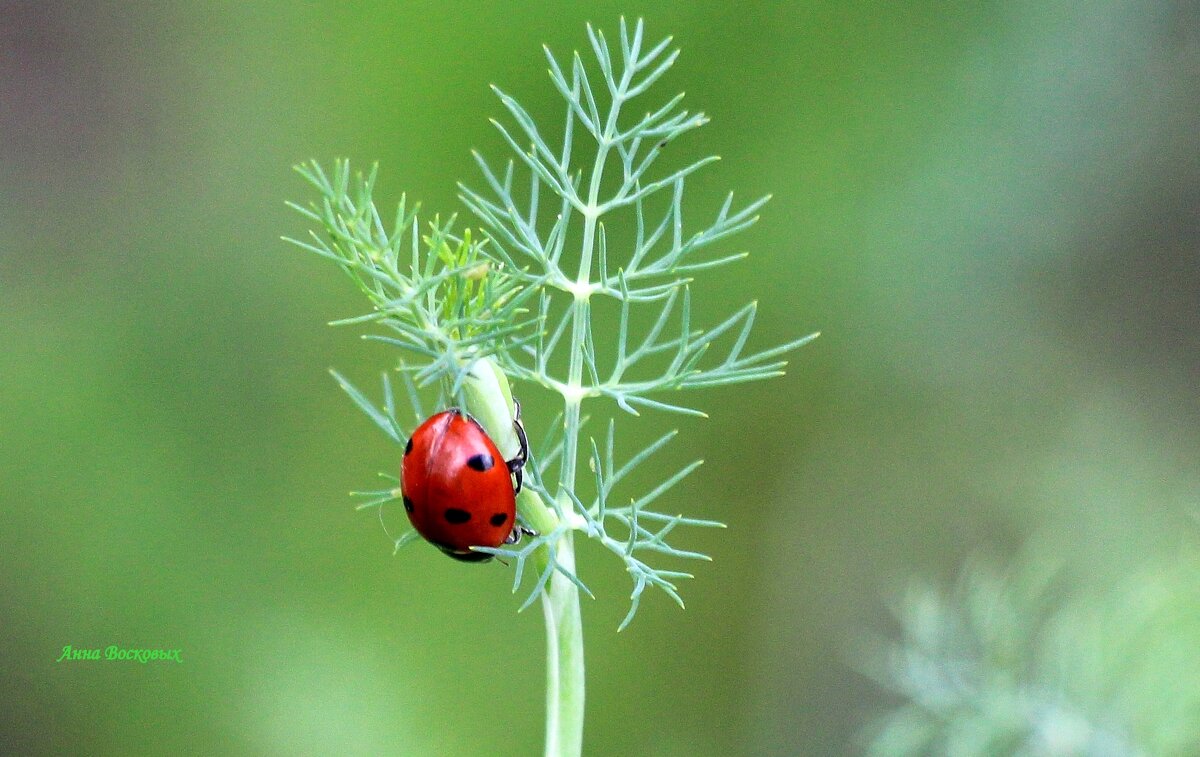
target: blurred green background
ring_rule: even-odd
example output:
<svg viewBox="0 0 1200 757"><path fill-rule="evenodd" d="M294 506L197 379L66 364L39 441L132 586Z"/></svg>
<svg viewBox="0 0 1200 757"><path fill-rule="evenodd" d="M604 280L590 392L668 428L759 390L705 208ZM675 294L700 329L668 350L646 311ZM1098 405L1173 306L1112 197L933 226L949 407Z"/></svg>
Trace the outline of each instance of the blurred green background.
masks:
<svg viewBox="0 0 1200 757"><path fill-rule="evenodd" d="M586 20L613 32L620 14L645 17L650 37L673 34L684 55L657 92L660 101L681 90L714 121L678 148L725 159L689 184L690 197L716 206L725 190L776 196L758 225L726 247L752 257L698 288L710 319L731 303L760 299L760 347L820 329L824 336L795 355L786 378L699 397L712 418L685 422L665 465L703 456L709 462L674 494L688 514L730 523L679 542L715 556L685 588L687 611L649 595L631 628L616 635L630 587L610 558L582 545L581 570L600 598L584 605L589 671L587 753L620 755L843 754L861 751L873 719L906 701L864 673L863 634L900 638L890 611L912 580L953 581L980 554L1003 564L1037 557L1067 564L1064 604L1096 595L1095 632L1118 644L1128 630L1102 609L1144 596L1135 574L1161 599L1195 597L1191 561L1200 533L1200 319L1200 11L1186 1L1069 3L594 3L585 8L558 3L0 3L0 616L4 631L0 740L14 753L531 755L541 750L543 642L540 612L518 614L503 566L460 566L421 544L394 557L377 521L344 496L396 464L395 452L339 391L325 369L370 377L392 356L324 323L363 311L363 302L334 268L277 241L305 227L282 203L311 196L290 166L307 158L381 161L381 198L419 197L429 211L457 211L455 180L477 181L469 148L499 157L503 145L486 120L502 110L486 87L494 81L541 113L555 101L539 45L563 52L586 45ZM54 663L65 645L182 648L183 664ZM1200 607L1185 599L1138 650L1151 658L1177 622L1195 638ZM1120 698L1106 709L1153 754L1166 741ZM1147 679L1115 672L1105 686L1153 698ZM550 404L523 388L535 420ZM673 422L649 416L646 436Z"/></svg>

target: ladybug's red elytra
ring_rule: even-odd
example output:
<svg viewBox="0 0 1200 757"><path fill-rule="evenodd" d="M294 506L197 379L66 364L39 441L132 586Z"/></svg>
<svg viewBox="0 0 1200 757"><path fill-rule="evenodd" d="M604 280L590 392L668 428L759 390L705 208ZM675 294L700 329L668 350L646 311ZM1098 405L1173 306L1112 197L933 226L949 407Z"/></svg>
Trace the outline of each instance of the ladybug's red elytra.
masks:
<svg viewBox="0 0 1200 757"><path fill-rule="evenodd" d="M516 403L514 426L521 445L520 453L513 460L505 461L495 444L476 420L458 408L451 408L430 417L415 430L407 443L401 466L401 484L402 500L410 522L421 536L455 559L471 562L488 561L492 554L473 551L470 547L495 547L518 540L526 530L516 525L515 495L521 488L522 470L527 458L528 444L520 419L520 404Z"/></svg>

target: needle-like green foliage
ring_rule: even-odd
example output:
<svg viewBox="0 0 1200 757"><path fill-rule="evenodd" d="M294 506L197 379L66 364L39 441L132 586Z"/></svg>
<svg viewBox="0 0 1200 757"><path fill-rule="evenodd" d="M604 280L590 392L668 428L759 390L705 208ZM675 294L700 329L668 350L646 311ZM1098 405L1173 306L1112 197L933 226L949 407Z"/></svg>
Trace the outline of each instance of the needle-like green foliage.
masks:
<svg viewBox="0 0 1200 757"><path fill-rule="evenodd" d="M500 354L521 344L519 332L531 330L520 303L532 293L521 294L518 280L492 268L496 262L483 251L487 243L474 243L468 230L460 239L452 235L453 218L445 225L434 219L427 236L421 237L415 209L406 212L406 201L402 198L393 222L386 226L372 198L378 168L373 167L367 176L352 176L347 160L336 161L331 180L316 161L296 167L298 172L319 191L319 199L307 207L288 203L321 229L309 231L309 241L285 240L335 262L355 283L371 304L373 312L332 322L333 326L378 322L387 332L369 337L396 345L413 356L418 386L451 376L454 384L460 383L465 369L478 357ZM360 394L338 378L357 403L367 411Z"/></svg>
<svg viewBox="0 0 1200 757"><path fill-rule="evenodd" d="M949 591L914 582L895 608L900 630L894 641L868 643L861 668L900 698L900 704L872 725L866 739L866 754L896 756L937 754L1102 755L1191 754L1200 742L1200 692L1194 684L1200 674L1200 618L1197 614L1196 556L1185 551L1167 566L1155 564L1120 581L1097 584L1070 572L1060 561L1043 559L1045 543L1001 571L974 560Z"/></svg>
<svg viewBox="0 0 1200 757"><path fill-rule="evenodd" d="M616 46L589 26L591 67L578 52L563 61L546 49L550 82L562 98L564 117L556 129L543 129L512 96L493 86L509 119L494 122L512 153L496 164L475 153L484 181L479 189L460 183L462 201L478 218L486 235L482 243L437 221L420 240L416 218L401 205L394 224L384 225L371 197L376 172L354 180L345 161L337 163L331 180L315 163L298 168L320 195L309 208L294 206L319 228L301 246L337 263L368 297L373 312L338 323L376 322L388 332L376 337L402 348L416 386L440 380L445 396L456 396L478 361L489 360L525 393L537 388L560 395L564 409L528 465L527 489L555 512L555 525L519 547L488 550L512 560L517 586L525 575L526 561L540 555L529 605L557 572L587 593L565 553L575 532L608 548L623 562L633 581L632 604L622 627L632 619L645 588L658 587L683 606L676 583L691 574L654 566L656 556L708 560L707 555L672 546L679 526L720 527L718 522L681 515L667 493L701 463L657 475L647 461L675 435L671 431L641 450L619 451L613 419L600 438L582 439L581 405L599 400L595 413L617 408L635 416L646 410L704 416L679 390L724 386L781 375L785 354L810 340L815 334L757 352L748 348L757 307L751 302L713 325L698 323L692 312L692 278L745 257L745 253L712 251L717 243L753 224L767 197L738 206L730 193L713 218L696 226L684 216L686 179L717 159L709 156L671 170L656 170L665 150L708 121L706 115L681 108L682 94L655 103L645 96L677 59L669 38L647 45L641 20L631 27L622 20ZM404 440L387 376L379 406L337 375L352 399L396 442ZM367 492L368 506L389 501L394 490ZM628 491L633 471L640 472L643 489ZM589 472L577 470L582 441ZM613 302L600 317L598 301Z"/></svg>

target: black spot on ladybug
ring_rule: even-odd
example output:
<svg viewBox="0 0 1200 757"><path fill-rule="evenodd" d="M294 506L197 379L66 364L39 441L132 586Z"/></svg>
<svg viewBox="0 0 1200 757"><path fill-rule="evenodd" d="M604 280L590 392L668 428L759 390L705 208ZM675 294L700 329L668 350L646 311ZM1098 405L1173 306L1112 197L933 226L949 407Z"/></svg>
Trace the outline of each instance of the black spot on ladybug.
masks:
<svg viewBox="0 0 1200 757"><path fill-rule="evenodd" d="M503 525L506 521L508 517L506 513L496 513L491 517L489 522L494 526L498 527Z"/></svg>
<svg viewBox="0 0 1200 757"><path fill-rule="evenodd" d="M494 466L494 461L491 455L487 453L481 453L470 457L467 461L467 466L474 470L482 472L490 469Z"/></svg>
<svg viewBox="0 0 1200 757"><path fill-rule="evenodd" d="M407 442L404 453L405 456L409 455L412 451L413 447L413 442L411 437Z"/></svg>
<svg viewBox="0 0 1200 757"><path fill-rule="evenodd" d="M403 504L406 512L410 513L413 512L414 504L412 500L406 495L402 495Z"/></svg>
<svg viewBox="0 0 1200 757"><path fill-rule="evenodd" d="M468 522L471 517L471 513L465 510L457 508L447 508L443 514L446 521L452 524L460 524Z"/></svg>

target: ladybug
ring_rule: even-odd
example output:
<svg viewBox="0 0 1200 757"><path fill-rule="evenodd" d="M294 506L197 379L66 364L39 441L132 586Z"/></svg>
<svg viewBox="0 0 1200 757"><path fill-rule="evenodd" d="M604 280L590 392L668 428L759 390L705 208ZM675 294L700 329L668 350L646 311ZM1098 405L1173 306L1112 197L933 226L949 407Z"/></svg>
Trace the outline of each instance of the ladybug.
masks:
<svg viewBox="0 0 1200 757"><path fill-rule="evenodd" d="M520 404L516 403L514 425L522 449L514 459L505 461L495 444L478 422L459 408L451 408L430 417L415 430L406 445L401 465L401 489L403 506L416 532L454 559L469 562L490 561L492 554L473 551L471 546L496 547L517 542L528 530L516 524L515 496L521 489L523 467L528 457L528 442L520 420Z"/></svg>

